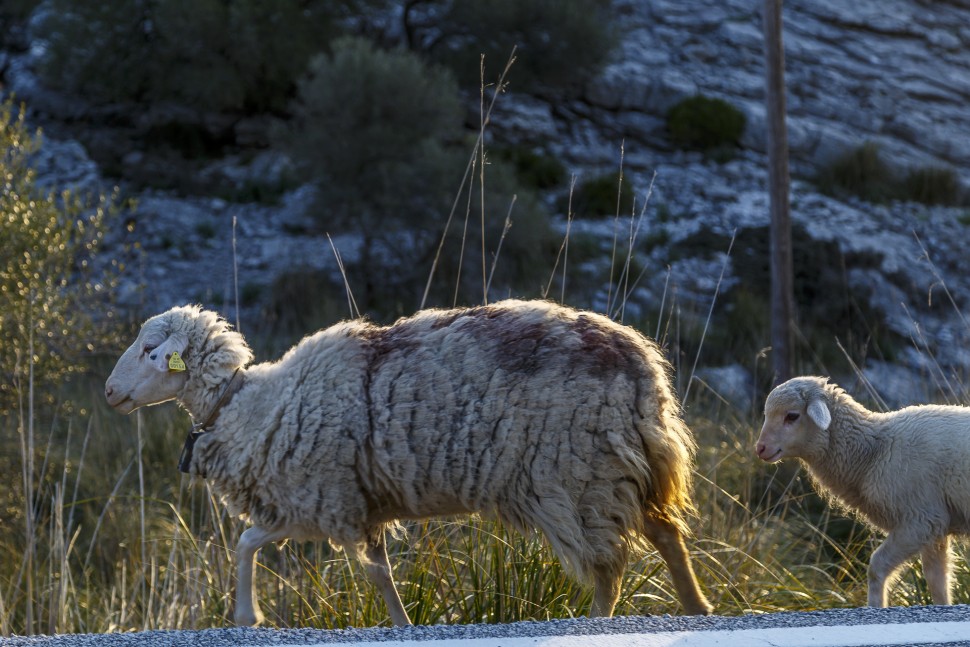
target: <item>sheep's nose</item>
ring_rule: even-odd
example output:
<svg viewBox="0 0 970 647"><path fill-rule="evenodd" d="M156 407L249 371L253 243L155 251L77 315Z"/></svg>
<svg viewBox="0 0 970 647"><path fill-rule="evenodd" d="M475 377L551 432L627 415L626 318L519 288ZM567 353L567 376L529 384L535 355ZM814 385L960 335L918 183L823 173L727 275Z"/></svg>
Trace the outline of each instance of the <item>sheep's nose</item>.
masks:
<svg viewBox="0 0 970 647"><path fill-rule="evenodd" d="M756 452L759 457L763 457L765 450L766 452L766 447L765 443L761 442L758 442L756 448Z"/></svg>
<svg viewBox="0 0 970 647"><path fill-rule="evenodd" d="M113 387L109 385L105 385L105 397L109 399L114 392L114 391Z"/></svg>

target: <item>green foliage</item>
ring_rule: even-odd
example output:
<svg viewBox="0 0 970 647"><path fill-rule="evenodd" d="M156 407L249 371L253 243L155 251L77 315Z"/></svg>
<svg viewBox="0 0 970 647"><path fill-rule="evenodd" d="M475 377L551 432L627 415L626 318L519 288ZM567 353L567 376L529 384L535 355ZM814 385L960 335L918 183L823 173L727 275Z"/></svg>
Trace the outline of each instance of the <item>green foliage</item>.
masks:
<svg viewBox="0 0 970 647"><path fill-rule="evenodd" d="M0 5L0 47L8 48L19 47L23 47L27 44L13 41L18 40L11 37L12 28L26 21L30 14L40 2L40 0L4 0Z"/></svg>
<svg viewBox="0 0 970 647"><path fill-rule="evenodd" d="M512 165L514 169L519 182L524 186L542 190L552 189L561 186L567 178L567 172L565 166L557 158L537 152L530 148L523 146L511 146L491 150L493 156Z"/></svg>
<svg viewBox="0 0 970 647"><path fill-rule="evenodd" d="M916 169L909 172L905 181L905 192L907 199L929 205L957 205L963 202L963 192L954 169L942 167L927 167Z"/></svg>
<svg viewBox="0 0 970 647"><path fill-rule="evenodd" d="M897 192L895 176L881 156L878 145L872 142L868 142L840 156L829 165L820 170L817 179L817 183L820 189L827 193L839 195L853 195L872 202L884 202L892 199Z"/></svg>
<svg viewBox="0 0 970 647"><path fill-rule="evenodd" d="M275 357L311 332L328 326L351 315L343 286L334 282L328 273L310 268L301 268L279 274L266 292L266 296L261 305L260 319L262 323L262 332L259 343L255 344L257 351L265 347L267 356Z"/></svg>
<svg viewBox="0 0 970 647"><path fill-rule="evenodd" d="M485 56L486 84L494 83L515 48L516 61L508 79L513 87L535 92L543 90L575 94L605 63L618 39L609 3L604 0L478 0L474 2L431 2L425 4L444 4L448 9L433 26L442 33L431 53L434 58L444 62L455 71L464 87L478 89L481 83L481 55Z"/></svg>
<svg viewBox="0 0 970 647"><path fill-rule="evenodd" d="M4 305L0 313L0 411L14 405L16 399L25 397L32 378L40 389L57 384L65 375L83 369L79 361L94 350L111 331L111 311L105 309L113 283L112 277L97 268L95 262L108 226L119 209L114 198L102 196L90 200L69 191L47 192L37 186L35 174L29 164L29 157L40 145L39 135L31 134L23 120L23 109L16 116L11 102L0 105L0 217L0 290Z"/></svg>
<svg viewBox="0 0 970 647"><path fill-rule="evenodd" d="M510 296L539 296L554 264L561 239L551 228L548 215L533 193L518 184L512 167L497 161L486 165L484 174L476 167L472 186L458 198L462 209L455 215L438 260L436 280L432 285L429 305L477 304L485 300L485 284L489 285L488 301ZM433 247L418 265L423 269L431 266ZM509 217L509 230L505 232L506 217ZM484 196L480 193L484 182Z"/></svg>
<svg viewBox="0 0 970 647"><path fill-rule="evenodd" d="M310 57L324 48L336 32L335 18L361 4L352 0L338 2L286 0L147 0L107 0L95 3L53 0L40 27L48 47L41 73L46 83L101 101L178 101L203 109L255 112L284 109L297 76L303 72Z"/></svg>
<svg viewBox="0 0 970 647"><path fill-rule="evenodd" d="M380 230L423 221L440 215L450 188L456 186L463 166L445 144L460 132L461 117L456 86L446 71L427 67L415 55L405 52L386 52L359 38L343 38L333 42L333 53L312 59L308 76L299 82L299 96L293 107L294 119L288 128L277 133L278 142L289 151L298 168L319 187L321 201L316 214L325 229L353 228L367 236L376 236Z"/></svg>
<svg viewBox="0 0 970 647"><path fill-rule="evenodd" d="M822 191L832 195L841 196L851 195L870 202L883 203L893 200L910 201L933 205L958 205L964 202L963 190L954 170L944 167L921 167L909 170L902 179L886 162L878 145L872 142L867 142L862 145L843 154L819 170L816 180L817 185Z"/></svg>
<svg viewBox="0 0 970 647"><path fill-rule="evenodd" d="M620 182L618 175L604 174L584 181L576 186L571 197L571 206L572 212L576 217L585 218L614 217L618 215L626 217L634 215L635 197L629 182ZM570 195L560 199L558 206L561 212L565 212L569 205Z"/></svg>
<svg viewBox="0 0 970 647"><path fill-rule="evenodd" d="M361 309L368 310L379 301L378 292L406 282L413 290L422 282L415 277L429 268L416 262L432 246L453 202L455 190L459 185L468 155L452 144L461 134L461 114L457 89L451 76L445 69L428 67L417 55L406 51L383 51L361 38L342 38L334 42L332 54L319 56L311 61L309 75L300 82L298 98L293 107L294 120L275 134L279 145L288 150L300 174L318 187L318 198L312 212L324 232L356 232L364 240L359 260L348 264ZM413 299L404 308L412 310L420 299Z"/></svg>
<svg viewBox="0 0 970 647"><path fill-rule="evenodd" d="M745 115L729 103L721 99L698 95L683 100L671 108L667 114L667 128L672 142L678 147L709 152L737 147L745 128Z"/></svg>
<svg viewBox="0 0 970 647"><path fill-rule="evenodd" d="M817 241L796 224L793 228L794 302L806 306L799 309L796 316L802 344L798 351L804 356L809 356L829 374L850 370L833 340L837 337L853 357L868 356L891 361L904 340L884 325L882 316L871 307L869 295L848 285L844 272L844 267L865 268L878 267L880 258L870 253L843 253L835 241ZM722 306L704 347L705 360L717 364L739 361L753 362L767 344L770 312L765 286L770 284L769 228L765 226L738 230L731 258L733 273L739 283L719 297ZM670 251L671 259L700 257L729 249L730 237L707 230L702 230L682 240Z"/></svg>

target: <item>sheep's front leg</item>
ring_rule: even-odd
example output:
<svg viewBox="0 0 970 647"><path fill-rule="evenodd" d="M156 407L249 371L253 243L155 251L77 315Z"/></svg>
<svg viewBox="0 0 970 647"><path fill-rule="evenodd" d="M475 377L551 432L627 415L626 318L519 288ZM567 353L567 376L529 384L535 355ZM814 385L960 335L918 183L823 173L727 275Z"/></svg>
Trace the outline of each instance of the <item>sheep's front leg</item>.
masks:
<svg viewBox="0 0 970 647"><path fill-rule="evenodd" d="M236 624L240 626L253 626L262 622L263 618L253 588L253 571L256 554L260 548L269 543L287 538L290 534L284 529L268 530L254 525L243 532L237 545L238 575L236 598L236 605L234 617Z"/></svg>
<svg viewBox="0 0 970 647"><path fill-rule="evenodd" d="M922 548L921 553L923 572L934 603L940 605L947 605L951 604L949 573L949 537L945 536L927 544Z"/></svg>
<svg viewBox="0 0 970 647"><path fill-rule="evenodd" d="M383 529L370 534L365 548L362 561L369 578L381 593L392 621L395 626L412 625L393 581L391 567L388 559Z"/></svg>
<svg viewBox="0 0 970 647"><path fill-rule="evenodd" d="M888 587L894 576L905 561L915 555L925 545L930 541L929 537L917 530L903 528L890 532L885 541L873 552L870 562L868 574L868 605L872 607L887 607Z"/></svg>

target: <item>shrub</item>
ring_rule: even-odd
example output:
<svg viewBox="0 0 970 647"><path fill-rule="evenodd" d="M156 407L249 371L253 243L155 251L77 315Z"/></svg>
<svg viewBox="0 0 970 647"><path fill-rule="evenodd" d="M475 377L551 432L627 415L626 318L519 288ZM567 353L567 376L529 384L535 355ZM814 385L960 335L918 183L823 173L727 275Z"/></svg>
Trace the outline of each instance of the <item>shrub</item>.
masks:
<svg viewBox="0 0 970 647"><path fill-rule="evenodd" d="M119 210L113 199L102 196L90 202L70 192L44 192L36 183L35 172L29 167L29 157L40 145L39 137L29 131L23 119L23 110L15 116L11 102L0 105L0 219L0 291L4 303L0 316L0 412L14 406L26 394L32 378L39 393L81 368L80 360L111 339L111 309L106 307L113 278L97 268L96 260L110 220Z"/></svg>
<svg viewBox="0 0 970 647"><path fill-rule="evenodd" d="M672 142L678 147L709 152L737 146L744 131L746 119L743 113L724 100L699 95L682 100L667 112L667 128Z"/></svg>
<svg viewBox="0 0 970 647"><path fill-rule="evenodd" d="M835 159L832 163L819 171L817 182L820 189L827 193L837 195L853 195L872 202L884 202L892 199L897 191L893 172L882 158L878 145L872 142L868 142Z"/></svg>
<svg viewBox="0 0 970 647"><path fill-rule="evenodd" d="M497 161L486 165L484 174L485 190L483 204L479 190L480 175L476 172L470 205L466 198L467 194L460 196L460 202L467 207L454 218L441 255L431 296L433 305L449 306L456 301L460 304L476 304L484 302L483 285L491 280L488 300L514 296L539 296L548 281L562 238L551 229L548 214L532 192L518 184L514 170L510 165ZM436 230L435 244L418 264L422 278L426 277L440 236ZM503 239L506 215L510 217L510 228Z"/></svg>
<svg viewBox="0 0 970 647"><path fill-rule="evenodd" d="M872 142L867 142L835 159L831 164L820 169L817 178L817 184L822 191L837 196L853 195L867 201L878 203L899 200L918 202L925 204L958 205L963 199L962 188L954 170L943 167L922 167L911 169L903 179L884 160L879 146Z"/></svg>
<svg viewBox="0 0 970 647"><path fill-rule="evenodd" d="M480 55L485 55L486 83L494 82L515 47L516 61L509 77L514 86L534 92L544 90L577 95L584 82L597 72L607 60L617 39L608 0L478 0L474 2L431 2L427 5L445 4L447 8L439 19L436 7L430 11L429 31L438 31L442 36L434 40L430 55L454 69L463 87L479 88L480 83Z"/></svg>
<svg viewBox="0 0 970 647"><path fill-rule="evenodd" d="M517 178L522 185L542 190L556 188L563 184L567 176L566 167L556 158L551 156L538 153L528 147L520 146L513 146L493 150L493 155L497 158L508 162L514 167Z"/></svg>
<svg viewBox="0 0 970 647"><path fill-rule="evenodd" d="M18 28L15 32L15 27L19 26L25 21L40 2L40 0L4 0L0 5L0 47L6 48L23 48L27 46L25 41L17 37L21 33Z"/></svg>
<svg viewBox="0 0 970 647"><path fill-rule="evenodd" d="M298 75L304 71L310 56L324 49L336 32L335 17L365 1L240 0L228 3L221 0L105 0L101 2L76 2L72 0L51 0L50 9L44 12L39 30L49 45L41 70L44 82L101 101L180 101L201 109L255 112L284 109Z"/></svg>
<svg viewBox="0 0 970 647"><path fill-rule="evenodd" d="M454 185L453 160L446 150L446 142L460 133L461 115L455 83L445 71L426 67L415 55L405 52L385 52L360 38L343 38L333 43L333 54L317 56L310 64L309 73L300 83L292 124L276 133L277 141L288 150L300 171L320 188L321 202L316 213L324 227L351 227L366 233L419 220L443 207L443 190Z"/></svg>
<svg viewBox="0 0 970 647"><path fill-rule="evenodd" d="M906 195L906 199L930 205L958 205L963 201L962 189L953 169L941 167L926 167L916 169L909 172L904 183Z"/></svg>
<svg viewBox="0 0 970 647"><path fill-rule="evenodd" d="M629 182L619 183L618 176L611 174L606 174L585 181L577 185L573 192L571 205L573 214L577 217L599 217L628 216L633 215L634 203L634 194ZM565 212L568 206L569 195L562 197L558 205L561 211Z"/></svg>
<svg viewBox="0 0 970 647"><path fill-rule="evenodd" d="M435 237L429 232L444 223L468 156L449 144L461 136L462 117L456 85L447 70L426 66L418 56L408 51L382 51L365 39L348 37L334 41L332 53L313 58L308 75L299 82L297 98L292 107L293 119L274 134L278 145L289 152L299 174L317 186L319 196L311 210L322 231L358 233L363 239L360 265L363 269L365 293L356 295L361 308L367 309L375 299L379 281L402 278L417 253ZM401 240L401 231L414 233L409 241Z"/></svg>
<svg viewBox="0 0 970 647"><path fill-rule="evenodd" d="M837 242L816 240L797 222L792 231L794 278L794 300L796 304L812 304L797 309L799 335L820 365L831 371L848 370L844 356L831 341L837 337L852 356L865 355L891 361L904 341L898 334L884 326L882 315L874 309L866 290L848 284L843 267L866 268L879 267L881 256L868 252L842 252ZM738 282L718 298L724 306L711 328L710 340L705 345L705 360L714 363L730 363L742 358L756 358L763 348L769 326L769 310L766 293L770 281L770 233L768 225L738 230L731 256L732 273ZM676 243L669 251L669 260L701 257L728 249L731 237L705 229L690 235Z"/></svg>

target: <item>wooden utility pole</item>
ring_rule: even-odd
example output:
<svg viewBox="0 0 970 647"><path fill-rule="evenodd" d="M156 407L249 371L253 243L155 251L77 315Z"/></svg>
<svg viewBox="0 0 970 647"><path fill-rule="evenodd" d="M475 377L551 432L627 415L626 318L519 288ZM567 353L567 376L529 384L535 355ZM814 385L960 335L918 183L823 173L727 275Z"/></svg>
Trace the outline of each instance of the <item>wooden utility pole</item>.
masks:
<svg viewBox="0 0 970 647"><path fill-rule="evenodd" d="M763 19L765 61L766 65L766 98L768 174L770 203L771 340L773 363L773 380L776 384L791 378L794 359L793 338L794 307L792 245L789 189L790 185L786 123L786 103L784 77L784 54L782 40L782 0L764 0Z"/></svg>

